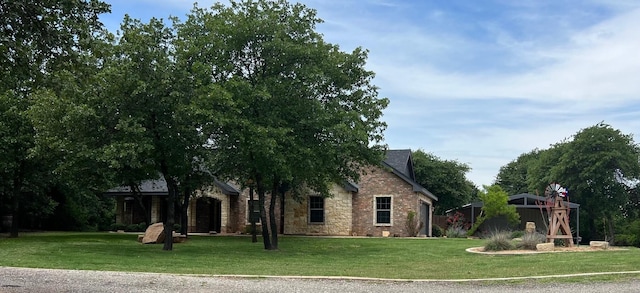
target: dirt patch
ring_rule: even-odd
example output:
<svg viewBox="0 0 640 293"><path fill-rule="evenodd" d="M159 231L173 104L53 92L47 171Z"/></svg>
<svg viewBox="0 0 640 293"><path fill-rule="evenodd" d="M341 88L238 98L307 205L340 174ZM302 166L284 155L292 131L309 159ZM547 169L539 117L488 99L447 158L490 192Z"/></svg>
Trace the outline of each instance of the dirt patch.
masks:
<svg viewBox="0 0 640 293"><path fill-rule="evenodd" d="M485 251L483 247L475 247L466 249L467 252L482 254L497 255L516 255L533 254L548 253L571 252L584 252L607 251L613 251L626 250L628 249L617 247L610 247L607 249L595 249L588 246L576 246L572 247L555 247L553 251L547 251L525 250L516 250L494 251Z"/></svg>

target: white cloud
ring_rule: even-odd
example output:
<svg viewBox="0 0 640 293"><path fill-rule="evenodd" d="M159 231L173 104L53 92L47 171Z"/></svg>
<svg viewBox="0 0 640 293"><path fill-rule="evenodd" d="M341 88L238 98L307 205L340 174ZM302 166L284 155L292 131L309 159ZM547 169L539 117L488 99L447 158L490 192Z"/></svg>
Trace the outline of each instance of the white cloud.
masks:
<svg viewBox="0 0 640 293"><path fill-rule="evenodd" d="M307 6L318 10L318 16L326 21L317 27L327 41L338 44L347 52L359 45L370 50L368 68L376 72L375 84L381 87L380 94L392 100L383 118L389 126L385 136L390 148L420 148L446 159L454 159L468 164L474 169L468 176L478 185L491 183L501 166L535 148L546 148L574 134L581 129L603 121L626 133L634 133L640 139L640 57L640 4L636 1L611 1L597 0L581 3L569 3L550 1L488 1L480 5L476 3L374 0L363 1L323 0L304 0ZM189 0L145 1L125 1L158 13L154 16L183 15L193 6ZM200 1L199 7L208 7L216 1ZM137 17L151 11L127 11ZM114 1L123 5L124 1Z"/></svg>

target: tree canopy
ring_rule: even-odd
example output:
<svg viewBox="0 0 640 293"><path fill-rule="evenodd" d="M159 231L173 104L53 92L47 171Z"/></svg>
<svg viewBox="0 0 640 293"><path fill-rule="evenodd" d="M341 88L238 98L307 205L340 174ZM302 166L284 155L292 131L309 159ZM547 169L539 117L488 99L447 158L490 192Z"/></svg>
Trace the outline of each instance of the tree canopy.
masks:
<svg viewBox="0 0 640 293"><path fill-rule="evenodd" d="M520 217L516 210L516 206L507 204L509 195L498 185L494 184L490 186L483 186L483 190L478 193L478 197L483 203L480 216L478 217L473 226L468 232L471 236L485 220L500 216L504 216L510 224L518 224Z"/></svg>
<svg viewBox="0 0 640 293"><path fill-rule="evenodd" d="M21 204L34 202L34 196L46 203L39 207L35 207L35 211L45 212L55 205L48 198L42 197L54 180L51 169L55 163L42 158L35 151L37 134L27 112L33 103L38 101L53 84L51 76L62 71L75 69L82 61L82 54L90 47L94 35L100 31L101 25L97 19L98 15L109 11L109 6L103 2L94 0L88 1L60 1L47 0L34 2L16 1L0 1L0 10L2 17L0 21L0 67L4 68L0 74L0 178L0 200L6 206L0 208L9 210L13 216L12 237L18 237L18 220L27 212ZM7 207L8 202L12 203Z"/></svg>
<svg viewBox="0 0 640 293"><path fill-rule="evenodd" d="M602 239L613 240L616 232L615 222L628 222L629 215L636 214L635 194L640 176L640 151L632 136L624 133L603 122L579 131L571 138L555 144L548 149L534 151L520 156L517 160L502 168L496 182L508 189L517 186L516 190L523 190L523 181L526 181L528 192L543 191L550 182L557 182L569 190L570 201L580 203L581 221L587 225L581 225L580 235L587 239Z"/></svg>
<svg viewBox="0 0 640 293"><path fill-rule="evenodd" d="M511 195L530 192L528 183L529 181L529 169L533 162L539 159L541 151L536 149L530 152L522 154L515 160L512 161L506 165L501 167L496 177L495 183L501 187L506 192Z"/></svg>
<svg viewBox="0 0 640 293"><path fill-rule="evenodd" d="M350 53L342 52L338 46L325 42L314 26L322 21L316 15L316 11L301 4L291 4L285 1L232 1L229 7L218 3L209 9L194 8L185 23L178 26L178 34L183 42L193 68L206 68L209 74L203 78L203 84L217 83L230 95L233 102L230 111L234 116L222 125L220 133L212 135L215 148L215 163L221 176L254 186L261 201L265 200L265 193L271 193L271 208L279 191L284 187L294 190L304 186L327 196L331 184L357 179L363 166L380 163L382 156L382 132L387 125L379 119L389 100L378 97L376 87L371 84L374 74L364 68L368 51L358 48ZM277 249L277 234L272 207L270 213L272 242L263 225L265 249ZM267 223L263 210L262 223Z"/></svg>
<svg viewBox="0 0 640 293"><path fill-rule="evenodd" d="M374 73L365 69L367 51L359 48L350 53L342 52L338 46L325 42L314 26L320 22L314 9L284 1L231 1L229 5L216 4L210 8L194 7L184 22L174 17L169 27L160 19L153 18L147 23L125 17L118 36L105 34L93 40L93 51L83 56L84 71L59 71L52 75L58 82L54 90L45 91L29 112L34 123L42 153L53 153L71 173L86 169L95 176L92 181L107 184L134 185L144 179L164 178L169 190L166 231L171 232L175 204L179 195L184 195L181 205L185 208L192 192L202 187L213 175L255 188L263 208L266 198L270 194L269 217L271 225L267 228L266 211L261 212L266 249L277 249L274 207L276 198L288 190L311 190L327 195L331 184L357 180L362 168L380 162L383 156L382 133L386 124L379 119L389 100L378 97L377 88L371 84ZM167 237L164 249L171 249L171 237Z"/></svg>
<svg viewBox="0 0 640 293"><path fill-rule="evenodd" d="M459 207L470 202L476 198L478 191L475 185L466 178L466 174L471 170L468 165L454 160L444 160L432 154L419 149L412 154L416 181L438 197L438 202L435 208L436 214L444 214L447 210Z"/></svg>

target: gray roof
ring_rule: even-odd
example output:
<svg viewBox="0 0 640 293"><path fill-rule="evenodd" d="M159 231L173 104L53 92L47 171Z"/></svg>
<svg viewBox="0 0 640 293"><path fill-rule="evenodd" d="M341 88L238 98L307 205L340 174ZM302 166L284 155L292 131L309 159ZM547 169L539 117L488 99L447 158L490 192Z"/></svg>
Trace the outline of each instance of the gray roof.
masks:
<svg viewBox="0 0 640 293"><path fill-rule="evenodd" d="M519 208L538 208L537 202L542 204L546 199L545 197L537 196L533 194L527 193L520 193L522 194L512 195L508 197L508 205L514 205ZM483 201L479 201L471 203L462 206L462 208L471 207L483 207ZM580 204L572 202L568 202L569 208L574 209L579 208ZM446 212L452 211L457 209L453 209Z"/></svg>
<svg viewBox="0 0 640 293"><path fill-rule="evenodd" d="M425 195L433 200L438 200L438 198L433 194L416 182L413 170L413 164L411 158L411 150L386 150L387 158L381 164L386 167L391 169L393 173L402 179L406 182L412 185L413 191L421 193Z"/></svg>
<svg viewBox="0 0 640 293"><path fill-rule="evenodd" d="M167 195L168 193L167 182L162 178L151 180L145 180L139 183L139 189L140 193L150 195ZM130 186L121 186L113 188L111 188L104 193L112 195L128 195L132 193Z"/></svg>
<svg viewBox="0 0 640 293"><path fill-rule="evenodd" d="M386 150L386 157L384 162L401 173L415 181L415 176L414 174L411 153L411 149L403 149L401 150Z"/></svg>
<svg viewBox="0 0 640 293"><path fill-rule="evenodd" d="M167 184L164 178L158 178L160 179L148 180L143 180L139 185L139 189L141 194L148 195L157 195L164 196L168 195L168 191ZM232 184L214 179L214 185L221 189L222 193L226 195L238 195L240 192L238 188ZM130 195L132 192L130 186L120 186L108 190L104 193L110 195Z"/></svg>

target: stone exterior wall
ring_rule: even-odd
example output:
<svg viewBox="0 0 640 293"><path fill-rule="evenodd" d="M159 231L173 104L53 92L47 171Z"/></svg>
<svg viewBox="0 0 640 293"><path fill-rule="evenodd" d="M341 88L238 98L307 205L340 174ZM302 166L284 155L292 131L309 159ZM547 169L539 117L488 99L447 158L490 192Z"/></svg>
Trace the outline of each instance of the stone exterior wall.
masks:
<svg viewBox="0 0 640 293"><path fill-rule="evenodd" d="M324 223L321 224L309 223L309 216L308 197L304 198L300 203L289 197L286 198L285 207L285 223L284 230L285 234L322 235L351 235L352 223L352 194L341 187L334 184L331 190L332 197L324 199Z"/></svg>
<svg viewBox="0 0 640 293"><path fill-rule="evenodd" d="M353 199L353 234L361 236L409 236L406 227L406 220L409 211L414 211L422 218L426 218L426 215L421 215L420 208L423 202L432 205L431 200L424 196L413 191L413 186L400 178L391 171L381 167L372 167L362 175L358 184L360 188L358 193L354 194ZM392 198L391 209L391 224L375 224L375 198L378 196L388 196ZM431 231L430 227L427 227L427 231Z"/></svg>
<svg viewBox="0 0 640 293"><path fill-rule="evenodd" d="M212 187L200 192L197 192L196 197L190 199L188 211L188 231L190 232L195 231L196 224L197 208L196 209L197 201L198 197L208 197L218 199L221 203L221 207L220 214L221 222L220 233L228 233L231 231L229 223L229 216L231 212L230 207L230 196L223 194L218 187Z"/></svg>
<svg viewBox="0 0 640 293"><path fill-rule="evenodd" d="M158 196L145 195L145 197L149 198L150 201L144 200L145 205L150 204L151 205L147 207L150 214L150 223L146 223L149 225L158 222L162 221L160 218L162 208L161 203L163 199L162 197ZM131 211L125 211L125 207L126 203L125 198L130 196L121 195L117 195L116 198L116 211L115 224L129 224L133 220L130 215L126 213ZM132 200L130 205L139 205L136 200L134 204ZM139 224L137 223L131 223L134 224Z"/></svg>
<svg viewBox="0 0 640 293"><path fill-rule="evenodd" d="M152 222L147 224L149 225L162 221L161 216L162 203L163 199L161 197L157 196L152 196L151 199L151 206L150 211L151 215L150 220Z"/></svg>

